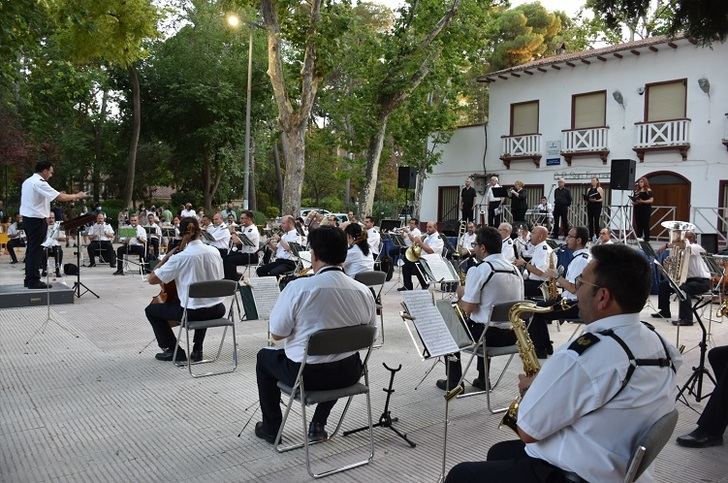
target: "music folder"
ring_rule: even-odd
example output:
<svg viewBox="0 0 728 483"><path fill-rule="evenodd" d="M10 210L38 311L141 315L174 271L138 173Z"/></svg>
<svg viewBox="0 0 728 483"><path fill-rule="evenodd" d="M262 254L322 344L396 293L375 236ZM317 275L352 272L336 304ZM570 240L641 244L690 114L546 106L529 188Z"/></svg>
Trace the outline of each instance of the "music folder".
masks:
<svg viewBox="0 0 728 483"><path fill-rule="evenodd" d="M492 187L491 190L494 197L499 198L503 198L507 197L507 189L504 187L500 186L498 187Z"/></svg>

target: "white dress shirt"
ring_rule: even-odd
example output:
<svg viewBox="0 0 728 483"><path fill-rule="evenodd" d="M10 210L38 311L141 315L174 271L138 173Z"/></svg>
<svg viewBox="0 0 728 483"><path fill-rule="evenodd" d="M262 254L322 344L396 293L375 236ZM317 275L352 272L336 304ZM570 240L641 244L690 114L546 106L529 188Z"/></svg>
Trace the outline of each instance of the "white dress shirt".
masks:
<svg viewBox="0 0 728 483"><path fill-rule="evenodd" d="M188 209L183 209L180 214L181 218L188 217L197 217L196 211L194 209L186 210Z"/></svg>
<svg viewBox="0 0 728 483"><path fill-rule="evenodd" d="M376 256L379 252L379 248L381 237L379 231L375 226L367 230L367 241L370 247L370 252Z"/></svg>
<svg viewBox="0 0 728 483"><path fill-rule="evenodd" d="M652 359L665 357L665 352L657 334L640 323L638 313L607 317L584 326L584 332L600 339L580 354L566 345L559 348L545 363L524 396L518 411L518 426L538 442L526 444L526 453L535 458L542 459L566 471L574 472L587 481L600 482L622 482L637 438L661 417L675 408L676 378L671 368L655 366L638 366L624 389L615 397L630 366L625 352L614 339L597 332L610 329L626 343L636 358ZM681 362L681 356L673 346L665 341L670 357L677 369Z"/></svg>
<svg viewBox="0 0 728 483"><path fill-rule="evenodd" d="M422 233L421 232L418 228L415 228L411 230L410 229L409 234L413 236L414 238L421 237ZM410 247L413 243L409 238L408 236L404 236L403 239L406 247Z"/></svg>
<svg viewBox="0 0 728 483"><path fill-rule="evenodd" d="M155 269L153 273L164 283L168 283L175 279L180 303L183 308L196 309L213 306L224 302L224 298L188 298L189 286L193 283L204 281L220 280L224 278L223 262L219 252L216 248L206 245L200 240L193 240L188 243L184 250L171 256L164 265Z"/></svg>
<svg viewBox="0 0 728 483"><path fill-rule="evenodd" d="M240 249L239 248L240 253L248 253L250 254L255 253L259 250L260 236L259 230L255 224L250 224L252 225L242 227L242 232L255 246L248 246L244 244Z"/></svg>
<svg viewBox="0 0 728 483"><path fill-rule="evenodd" d="M8 237L11 239L16 239L23 240L26 238L25 233L22 229L18 230L17 226L18 226L16 221L9 226L8 231Z"/></svg>
<svg viewBox="0 0 728 483"><path fill-rule="evenodd" d="M517 248L519 256L522 258L532 258L534 250L534 246L530 242L530 233L526 239L519 236L514 241L514 248Z"/></svg>
<svg viewBox="0 0 728 483"><path fill-rule="evenodd" d="M533 254L530 263L541 271L543 272L549 268L551 258L553 256L553 251L545 241L543 241L533 248ZM528 279L530 280L545 281L547 278L543 276L539 276L531 272L528 272ZM555 259L554 261L554 267L555 265Z"/></svg>
<svg viewBox="0 0 728 483"><path fill-rule="evenodd" d="M294 362L301 362L309 337L318 330L360 325L376 325L376 312L374 298L369 288L345 275L341 267L323 267L314 276L300 278L288 284L280 294L271 312L269 322L270 332L278 336L286 337L284 345L286 356ZM316 364L336 361L351 356L353 352L338 355L318 356L308 356L308 362Z"/></svg>
<svg viewBox="0 0 728 483"><path fill-rule="evenodd" d="M471 234L466 232L462 236L459 241L458 247L463 248L469 252L472 252L475 246L476 236L475 232Z"/></svg>
<svg viewBox="0 0 728 483"><path fill-rule="evenodd" d="M427 235L423 241L423 243L429 247L433 250L433 254L441 255L444 247L444 242L441 235L437 231L432 234Z"/></svg>
<svg viewBox="0 0 728 483"><path fill-rule="evenodd" d="M509 237L502 240L502 248L501 253L504 259L510 263L514 263L516 256L515 258L514 241Z"/></svg>
<svg viewBox="0 0 728 483"><path fill-rule="evenodd" d="M219 249L225 250L229 249L231 235L229 230L226 224L224 223L218 225L210 224L207 229L207 231L214 239L214 241L210 242L209 245Z"/></svg>
<svg viewBox="0 0 728 483"><path fill-rule="evenodd" d="M56 247L61 245L59 240L65 240L66 237L64 231L61 230L60 227L61 222L56 222L52 225L48 225L47 232L45 240L42 244L43 247L47 247L49 248Z"/></svg>
<svg viewBox="0 0 728 483"><path fill-rule="evenodd" d="M161 227L156 223L154 223L146 225L146 228L150 228L151 232L150 236L154 236L161 237L162 235Z"/></svg>
<svg viewBox="0 0 728 483"><path fill-rule="evenodd" d="M132 246L143 245L145 244L147 240L146 231L142 226L137 224L135 228L136 232L136 237L132 238L127 243ZM130 225L124 228L132 228Z"/></svg>
<svg viewBox="0 0 728 483"><path fill-rule="evenodd" d="M35 173L25 180L22 185L21 192L21 204L19 212L21 216L35 218L48 218L50 215L50 202L57 198L60 193L50 186L48 182L38 173Z"/></svg>
<svg viewBox="0 0 728 483"><path fill-rule="evenodd" d="M694 243L689 243L686 248L690 250L690 256L688 266L687 278L711 278L709 269L705 261L700 254L705 253L705 249L701 245Z"/></svg>
<svg viewBox="0 0 728 483"><path fill-rule="evenodd" d="M105 223L96 223L87 229L87 236L95 236L94 241L109 241L113 240L114 232L112 226L104 222Z"/></svg>
<svg viewBox="0 0 728 483"><path fill-rule="evenodd" d="M301 238L296 229L294 228L283 235L277 246L276 251L276 259L285 259L289 260L294 258L293 254L289 251L285 250L281 242L284 241L287 243L296 243L301 244Z"/></svg>
<svg viewBox="0 0 728 483"><path fill-rule="evenodd" d="M493 254L488 256L478 265L470 268L467 273L465 288L462 300L467 303L478 304L476 309L470 315L470 319L476 323L489 324L493 306L500 303L524 299L524 285L523 280L515 267L503 258L502 254ZM501 328L510 329L510 322L500 322L492 324Z"/></svg>
<svg viewBox="0 0 728 483"><path fill-rule="evenodd" d="M353 278L357 273L365 271L374 271L374 259L371 250L366 256L360 247L356 244L349 247L343 267L344 271L348 276Z"/></svg>
<svg viewBox="0 0 728 483"><path fill-rule="evenodd" d="M570 263L569 263L565 278L570 283L575 284L576 279L583 271L588 264L591 258L588 249L584 248L575 251L573 254L574 257ZM576 294L564 289L561 295L564 298L572 301L577 300Z"/></svg>

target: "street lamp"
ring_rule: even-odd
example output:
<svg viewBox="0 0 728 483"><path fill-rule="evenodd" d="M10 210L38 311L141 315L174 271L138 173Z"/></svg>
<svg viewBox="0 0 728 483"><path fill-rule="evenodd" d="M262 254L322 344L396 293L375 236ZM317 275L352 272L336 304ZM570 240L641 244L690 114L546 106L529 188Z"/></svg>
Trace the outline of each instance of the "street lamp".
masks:
<svg viewBox="0 0 728 483"><path fill-rule="evenodd" d="M248 211L250 195L249 190L250 166L250 142L251 106L252 64L253 42L253 29L251 24L249 31L248 61L247 78L246 113L245 121L244 150L244 180L243 209ZM241 21L240 17L234 13L230 13L226 15L226 21L229 27L236 29L240 27Z"/></svg>

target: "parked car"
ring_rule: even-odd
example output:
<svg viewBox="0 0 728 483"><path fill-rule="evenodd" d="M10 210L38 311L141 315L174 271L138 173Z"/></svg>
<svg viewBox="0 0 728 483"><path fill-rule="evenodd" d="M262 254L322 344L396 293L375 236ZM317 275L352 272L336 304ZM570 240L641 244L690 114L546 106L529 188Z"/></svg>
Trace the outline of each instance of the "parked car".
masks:
<svg viewBox="0 0 728 483"><path fill-rule="evenodd" d="M326 216L330 214L331 212L325 209L320 208L316 208L308 207L306 208L301 208L300 211L300 217L305 218L309 213L309 212L313 210L318 212Z"/></svg>
<svg viewBox="0 0 728 483"><path fill-rule="evenodd" d="M348 221L348 217L347 213L330 213L333 214L339 221L339 223L347 222Z"/></svg>

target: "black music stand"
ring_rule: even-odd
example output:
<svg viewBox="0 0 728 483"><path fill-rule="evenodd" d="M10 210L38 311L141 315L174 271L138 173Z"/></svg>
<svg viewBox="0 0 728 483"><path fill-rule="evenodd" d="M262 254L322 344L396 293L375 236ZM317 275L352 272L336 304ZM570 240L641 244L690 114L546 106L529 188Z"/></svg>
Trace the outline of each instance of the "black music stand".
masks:
<svg viewBox="0 0 728 483"><path fill-rule="evenodd" d="M97 298L101 298L81 281L81 240L80 227L96 219L97 213L94 212L83 215L77 217L66 221L61 224L62 229L67 232L76 229L76 251L77 271L76 276L77 278L72 288L76 297L79 298L86 293L90 293ZM82 287L85 291L81 291Z"/></svg>
<svg viewBox="0 0 728 483"><path fill-rule="evenodd" d="M708 336L707 331L698 311L712 302L712 294L707 297L698 294L697 299L692 308L693 313L701 329L701 339L697 346L700 348L700 356L698 365L693 367L691 375L680 389L676 398L676 401L682 398L684 403L689 406L687 399L684 395L686 390L689 394L695 397L696 402L700 402L701 400L709 397L713 392L703 395L703 377L707 376L716 387L717 381L705 366L705 360L707 352L707 340Z"/></svg>

